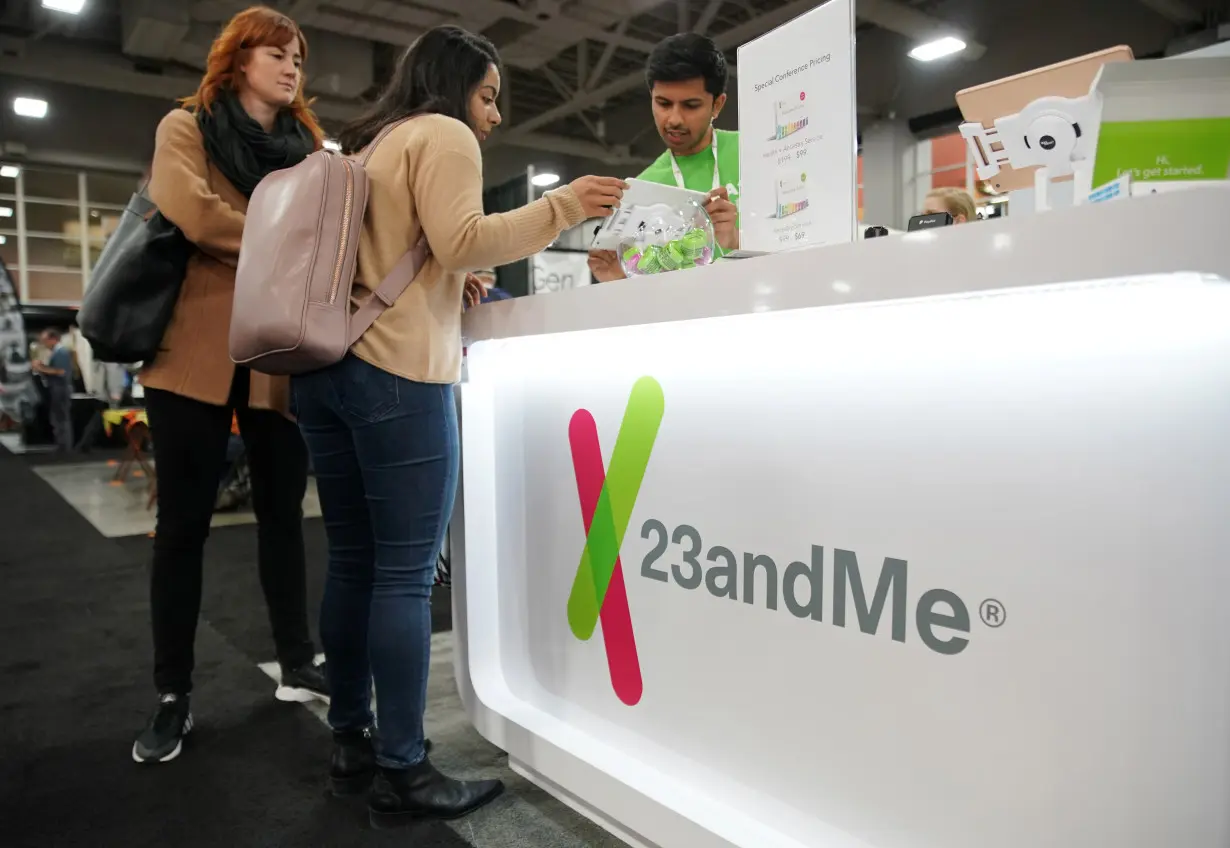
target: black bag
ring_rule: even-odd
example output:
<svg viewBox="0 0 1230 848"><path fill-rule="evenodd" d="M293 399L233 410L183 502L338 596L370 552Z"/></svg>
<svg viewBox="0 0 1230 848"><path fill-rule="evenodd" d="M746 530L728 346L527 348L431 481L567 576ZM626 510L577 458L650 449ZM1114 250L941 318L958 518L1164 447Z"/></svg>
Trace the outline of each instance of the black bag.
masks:
<svg viewBox="0 0 1230 848"><path fill-rule="evenodd" d="M111 363L148 363L154 359L171 318L184 280L188 260L193 248L179 228L162 215L143 190L133 195L121 216L119 225L109 238L94 269L78 315L78 328L91 346L94 359Z"/></svg>

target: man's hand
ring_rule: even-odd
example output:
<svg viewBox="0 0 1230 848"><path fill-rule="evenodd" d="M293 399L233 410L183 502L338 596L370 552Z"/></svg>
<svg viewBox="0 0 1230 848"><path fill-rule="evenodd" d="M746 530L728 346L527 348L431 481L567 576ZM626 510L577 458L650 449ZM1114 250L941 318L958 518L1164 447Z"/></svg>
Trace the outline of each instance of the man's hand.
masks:
<svg viewBox="0 0 1230 848"><path fill-rule="evenodd" d="M714 227L716 240L723 251L730 252L739 248L739 236L737 224L737 207L730 201L727 188L722 187L712 191L706 204L706 208Z"/></svg>
<svg viewBox="0 0 1230 848"><path fill-rule="evenodd" d="M482 299L487 293L486 287L483 283L476 275L468 273L465 279L463 293L463 310L480 304Z"/></svg>
<svg viewBox="0 0 1230 848"><path fill-rule="evenodd" d="M608 250L593 250L589 252L588 265L591 272L600 284L627 277L626 276L615 252Z"/></svg>

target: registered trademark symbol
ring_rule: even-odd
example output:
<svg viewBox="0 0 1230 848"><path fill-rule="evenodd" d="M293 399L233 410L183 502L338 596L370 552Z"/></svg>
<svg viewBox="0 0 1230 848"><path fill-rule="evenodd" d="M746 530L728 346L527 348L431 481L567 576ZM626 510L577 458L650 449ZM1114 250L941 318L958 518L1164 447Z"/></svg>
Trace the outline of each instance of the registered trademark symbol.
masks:
<svg viewBox="0 0 1230 848"><path fill-rule="evenodd" d="M981 603L979 610L981 619L986 626L993 628L997 628L1002 626L1006 620L1006 609L1002 603L997 600L988 598Z"/></svg>

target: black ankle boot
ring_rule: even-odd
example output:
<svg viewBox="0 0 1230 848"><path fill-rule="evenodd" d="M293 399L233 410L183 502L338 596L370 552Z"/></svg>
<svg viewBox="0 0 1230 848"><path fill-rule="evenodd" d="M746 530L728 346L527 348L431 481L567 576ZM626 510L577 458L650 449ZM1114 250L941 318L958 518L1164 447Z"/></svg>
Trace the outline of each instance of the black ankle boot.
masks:
<svg viewBox="0 0 1230 848"><path fill-rule="evenodd" d="M371 729L359 731L333 731L334 747L331 758L329 774L331 793L339 797L358 795L368 790L375 776L377 768ZM424 741L425 752L430 753L433 745L429 739Z"/></svg>
<svg viewBox="0 0 1230 848"><path fill-rule="evenodd" d="M378 828L401 826L419 819L455 819L470 813L494 799L503 791L503 784L500 780L458 781L442 774L425 758L421 763L406 770L378 769L372 788L369 803L369 816L372 826Z"/></svg>
<svg viewBox="0 0 1230 848"><path fill-rule="evenodd" d="M334 796L350 796L363 793L370 787L376 771L376 758L369 730L333 732L334 745L329 770L330 789Z"/></svg>

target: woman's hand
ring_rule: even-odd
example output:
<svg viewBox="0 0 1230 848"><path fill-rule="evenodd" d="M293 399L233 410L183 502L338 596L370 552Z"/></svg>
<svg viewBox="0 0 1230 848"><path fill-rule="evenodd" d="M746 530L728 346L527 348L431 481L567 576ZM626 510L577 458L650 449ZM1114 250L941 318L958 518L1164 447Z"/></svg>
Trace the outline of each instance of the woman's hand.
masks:
<svg viewBox="0 0 1230 848"><path fill-rule="evenodd" d="M570 185L583 207L587 218L609 217L619 205L624 191L629 185L621 179L609 177L585 176L573 181Z"/></svg>
<svg viewBox="0 0 1230 848"><path fill-rule="evenodd" d="M478 305L486 295L487 291L486 287L480 279L473 274L467 274L465 279L463 297L463 308L469 308Z"/></svg>

